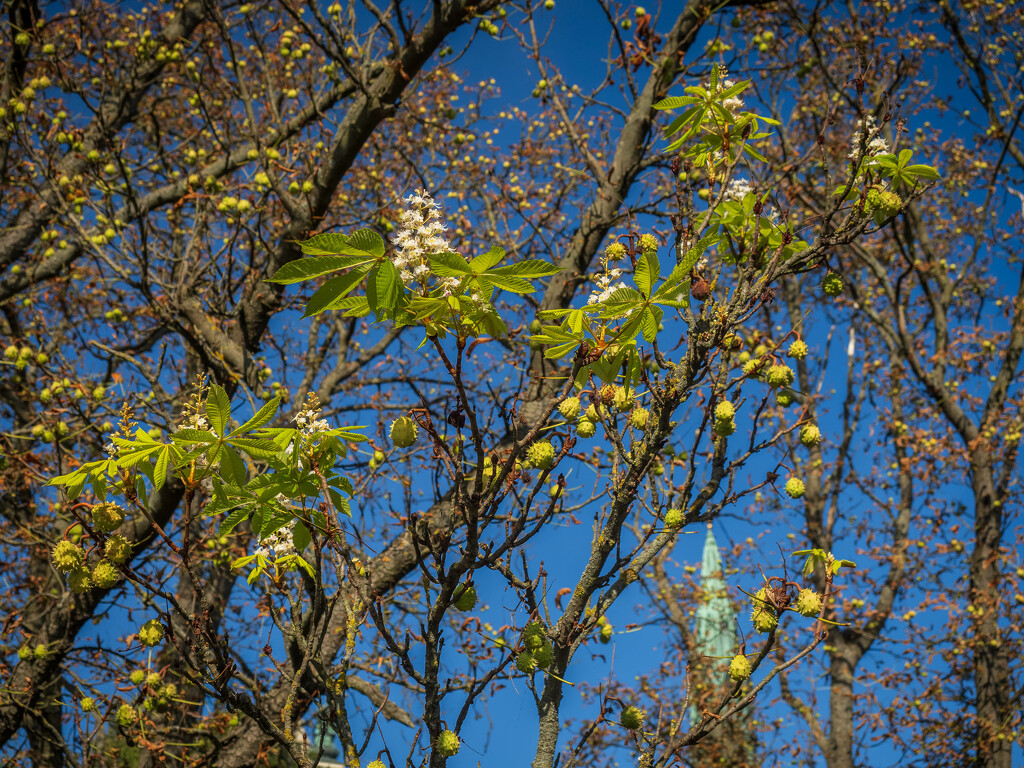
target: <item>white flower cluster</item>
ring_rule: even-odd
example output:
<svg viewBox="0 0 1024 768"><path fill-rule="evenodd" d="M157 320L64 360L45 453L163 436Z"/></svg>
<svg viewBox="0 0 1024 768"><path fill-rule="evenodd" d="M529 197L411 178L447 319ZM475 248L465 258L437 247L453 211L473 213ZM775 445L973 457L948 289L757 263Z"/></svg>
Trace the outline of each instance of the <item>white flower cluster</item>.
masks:
<svg viewBox="0 0 1024 768"><path fill-rule="evenodd" d="M430 269L427 257L434 254L453 252L451 245L441 234L447 229L443 222L440 207L425 190L419 190L404 199L410 206L401 216L399 231L391 238L396 250L392 260L405 284L416 282L425 285L430 277ZM453 278L447 278L442 282L448 289L459 282Z"/></svg>
<svg viewBox="0 0 1024 768"><path fill-rule="evenodd" d="M259 547L255 550L255 554L272 559L298 554L293 542L294 520L279 529L262 540Z"/></svg>
<svg viewBox="0 0 1024 768"><path fill-rule="evenodd" d="M874 116L869 115L863 120L858 120L857 128L853 135L852 140L851 150L848 156L850 160L856 160L859 154L862 141L866 135L865 159L881 154L889 153L889 146L885 138L881 136L881 128L877 126Z"/></svg>
<svg viewBox="0 0 1024 768"><path fill-rule="evenodd" d="M203 430L210 430L210 426L205 415L186 409L181 415L182 421L176 425L176 430L188 429Z"/></svg>
<svg viewBox="0 0 1024 768"><path fill-rule="evenodd" d="M723 67L719 67L718 73L717 88L716 96L720 93L734 86L735 80L724 79L728 71ZM743 107L744 103L742 99L737 96L732 96L722 101L722 106L729 112L734 114ZM704 86L705 90L711 91L711 82L705 82Z"/></svg>
<svg viewBox="0 0 1024 768"><path fill-rule="evenodd" d="M595 277L596 286L591 294L588 298L587 303L592 304L603 302L609 299L612 294L618 289L627 287L624 282L613 283L612 281L621 276L622 270L617 268L607 269Z"/></svg>
<svg viewBox="0 0 1024 768"><path fill-rule="evenodd" d="M292 419L304 437L308 439L320 433L329 431L331 427L327 421L321 418L322 410L319 399L314 392L309 392L303 406Z"/></svg>
<svg viewBox="0 0 1024 768"><path fill-rule="evenodd" d="M724 199L734 201L741 202L747 194L754 192L754 188L748 180L740 178L732 178L729 182L724 192Z"/></svg>

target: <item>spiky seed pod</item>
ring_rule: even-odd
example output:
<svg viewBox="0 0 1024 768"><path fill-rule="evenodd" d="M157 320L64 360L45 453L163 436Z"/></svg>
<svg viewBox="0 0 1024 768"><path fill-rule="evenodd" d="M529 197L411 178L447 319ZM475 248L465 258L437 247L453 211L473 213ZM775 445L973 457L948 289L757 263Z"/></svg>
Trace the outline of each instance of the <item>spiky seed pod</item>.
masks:
<svg viewBox="0 0 1024 768"><path fill-rule="evenodd" d="M794 477L790 477L787 481L785 487L786 492L792 499L798 499L804 496L805 490L805 484L800 478Z"/></svg>
<svg viewBox="0 0 1024 768"><path fill-rule="evenodd" d="M152 672L147 675L145 681L148 686L152 688L158 687L162 683L162 678L160 674L156 672Z"/></svg>
<svg viewBox="0 0 1024 768"><path fill-rule="evenodd" d="M820 614L822 607L822 600L820 595L812 589L805 589L800 590L795 604L795 608L797 612L806 617L816 617Z"/></svg>
<svg viewBox="0 0 1024 768"><path fill-rule="evenodd" d="M138 718L138 714L135 708L127 704L122 704L116 715L117 723L123 727L128 727L134 724Z"/></svg>
<svg viewBox="0 0 1024 768"><path fill-rule="evenodd" d="M808 353L808 346L802 339L795 340L789 345L787 353L789 357L799 360L805 358Z"/></svg>
<svg viewBox="0 0 1024 768"><path fill-rule="evenodd" d="M803 427L800 432L800 441L804 446L809 447L816 445L820 442L821 436L820 430L816 425L808 424Z"/></svg>
<svg viewBox="0 0 1024 768"><path fill-rule="evenodd" d="M720 401L716 407L715 412L715 417L716 421L720 421L731 420L735 414L735 406L729 401Z"/></svg>
<svg viewBox="0 0 1024 768"><path fill-rule="evenodd" d="M533 656L539 669L546 670L551 664L553 660L553 647L549 642L545 642L544 645L533 653Z"/></svg>
<svg viewBox="0 0 1024 768"><path fill-rule="evenodd" d="M138 631L138 636L140 641L144 646L151 647L156 645L162 640L164 633L164 629L161 623L156 619L151 619L144 624Z"/></svg>
<svg viewBox="0 0 1024 768"><path fill-rule="evenodd" d="M549 441L538 441L530 446L527 452L527 460L533 466L541 470L546 470L551 468L554 464L555 452L554 448Z"/></svg>
<svg viewBox="0 0 1024 768"><path fill-rule="evenodd" d="M178 691L176 685L173 683L169 683L162 687L158 692L158 696L162 698L172 698L177 695Z"/></svg>
<svg viewBox="0 0 1024 768"><path fill-rule="evenodd" d="M456 588L454 596L454 607L458 610L464 612L472 610L475 606L477 602L477 593L474 586L470 584L465 584Z"/></svg>
<svg viewBox="0 0 1024 768"><path fill-rule="evenodd" d="M545 634L543 625L539 622L531 622L523 629L523 641L527 651L535 652L542 648L548 641Z"/></svg>
<svg viewBox="0 0 1024 768"><path fill-rule="evenodd" d="M626 255L626 250L625 246L618 242L613 242L607 246L604 253L609 262L618 261Z"/></svg>
<svg viewBox="0 0 1024 768"><path fill-rule="evenodd" d="M80 547L67 540L62 540L55 545L51 553L51 558L54 565L57 570L65 574L69 573L81 567L84 562L85 556L84 550Z"/></svg>
<svg viewBox="0 0 1024 768"><path fill-rule="evenodd" d="M657 251L659 246L657 238L651 234L643 234L640 238L640 245L641 251L645 253Z"/></svg>
<svg viewBox="0 0 1024 768"><path fill-rule="evenodd" d="M639 708L634 706L630 706L623 709L621 713L620 720L621 724L626 728L632 730L638 730L642 728L645 717L645 712Z"/></svg>
<svg viewBox="0 0 1024 768"><path fill-rule="evenodd" d="M735 421L731 419L727 420L716 421L713 427L713 430L716 435L723 436L727 436L733 434L736 430Z"/></svg>
<svg viewBox="0 0 1024 768"><path fill-rule="evenodd" d="M91 576L94 585L99 588L104 589L108 589L117 583L119 575L118 571L112 564L105 560L103 560L94 567Z"/></svg>
<svg viewBox="0 0 1024 768"><path fill-rule="evenodd" d="M769 633L778 626L778 620L773 611L768 608L760 607L752 611L751 619L755 630L761 633Z"/></svg>
<svg viewBox="0 0 1024 768"><path fill-rule="evenodd" d="M890 190L883 190L873 187L868 191L866 201L866 209L871 214L874 221L878 226L882 226L885 221L899 213L902 206L902 200L898 195Z"/></svg>
<svg viewBox="0 0 1024 768"><path fill-rule="evenodd" d="M836 297L842 294L844 289L843 278L837 273L833 272L829 272L822 281L822 290L825 295L831 297Z"/></svg>
<svg viewBox="0 0 1024 768"><path fill-rule="evenodd" d="M111 563L115 565L119 565L125 562L131 553L131 542L123 536L115 534L108 539L105 545L104 551L106 559Z"/></svg>
<svg viewBox="0 0 1024 768"><path fill-rule="evenodd" d="M146 679L146 672L142 669L136 669L129 674L129 679L132 684L138 686L143 684Z"/></svg>
<svg viewBox="0 0 1024 768"><path fill-rule="evenodd" d="M582 438L588 438L593 437L596 433L596 426L594 422L587 419L579 421L576 428L577 430L577 435Z"/></svg>
<svg viewBox="0 0 1024 768"><path fill-rule="evenodd" d="M415 443L418 433L418 428L415 422L409 416L401 416L393 421L390 430L390 438L393 444L399 448L406 448L411 446Z"/></svg>
<svg viewBox="0 0 1024 768"><path fill-rule="evenodd" d="M382 760L377 759L369 763L365 768L387 768L386 764Z"/></svg>
<svg viewBox="0 0 1024 768"><path fill-rule="evenodd" d="M80 700L80 707L83 713L88 713L94 711L96 707L94 699L90 697L85 697Z"/></svg>
<svg viewBox="0 0 1024 768"><path fill-rule="evenodd" d="M630 410L634 406L636 399L636 393L632 388L622 387L616 387L613 398L613 405L618 411L623 412Z"/></svg>
<svg viewBox="0 0 1024 768"><path fill-rule="evenodd" d="M668 510L665 514L664 521L666 527L672 529L677 529L682 526L684 519L683 510L676 508Z"/></svg>
<svg viewBox="0 0 1024 768"><path fill-rule="evenodd" d="M795 379L795 375L792 369L785 365L781 364L777 364L772 366L768 369L767 376L767 380L769 385L774 388L778 388L791 385Z"/></svg>
<svg viewBox="0 0 1024 768"><path fill-rule="evenodd" d="M48 649L46 645L40 642L33 650L33 654L36 658L41 659L45 658L48 654Z"/></svg>
<svg viewBox="0 0 1024 768"><path fill-rule="evenodd" d="M92 583L90 573L86 567L81 567L68 574L68 586L72 593L77 594L82 594L88 591L92 588Z"/></svg>
<svg viewBox="0 0 1024 768"><path fill-rule="evenodd" d="M91 512L93 525L99 532L108 533L113 531L121 526L125 519L125 515L123 509L115 503L102 503L93 506Z"/></svg>
<svg viewBox="0 0 1024 768"><path fill-rule="evenodd" d="M729 667L729 676L733 681L740 682L750 677L752 670L752 665L745 655L739 653L731 661Z"/></svg>
<svg viewBox="0 0 1024 768"><path fill-rule="evenodd" d="M766 367L766 361L763 359L756 359L754 360L750 360L744 364L743 369L744 374L750 376L755 376L760 374Z"/></svg>
<svg viewBox="0 0 1024 768"><path fill-rule="evenodd" d="M456 755L460 748L460 741L458 735L453 731L446 729L439 734L436 740L435 745L437 752L444 757L450 757Z"/></svg>
<svg viewBox="0 0 1024 768"><path fill-rule="evenodd" d="M581 403L579 397L570 397L563 401L559 406L559 413L565 418L570 421L575 421L579 416L581 409Z"/></svg>
<svg viewBox="0 0 1024 768"><path fill-rule="evenodd" d="M610 384L606 384L601 387L598 393L598 399L601 404L609 406L614 402L615 392L616 388Z"/></svg>
<svg viewBox="0 0 1024 768"><path fill-rule="evenodd" d="M635 406L630 413L630 424L636 429L641 430L645 430L647 426L649 418L649 410Z"/></svg>
<svg viewBox="0 0 1024 768"><path fill-rule="evenodd" d="M779 406L784 407L788 407L795 401L792 395L786 392L779 392L776 397L776 402Z"/></svg>

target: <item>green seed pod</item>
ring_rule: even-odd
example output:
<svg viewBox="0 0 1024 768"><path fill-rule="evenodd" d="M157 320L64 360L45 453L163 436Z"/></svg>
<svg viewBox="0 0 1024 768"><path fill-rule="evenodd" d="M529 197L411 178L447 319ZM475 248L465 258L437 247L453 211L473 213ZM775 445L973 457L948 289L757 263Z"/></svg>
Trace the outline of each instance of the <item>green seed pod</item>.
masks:
<svg viewBox="0 0 1024 768"><path fill-rule="evenodd" d="M647 426L649 418L649 413L647 409L636 407L630 413L630 422L634 429L645 430Z"/></svg>
<svg viewBox="0 0 1024 768"><path fill-rule="evenodd" d="M806 617L816 617L820 614L822 607L822 600L820 595L812 589L803 589L799 592L795 606L797 612Z"/></svg>
<svg viewBox="0 0 1024 768"><path fill-rule="evenodd" d="M621 724L626 728L632 730L638 730L642 728L645 717L645 712L637 707L630 706L623 709L620 718Z"/></svg>
<svg viewBox="0 0 1024 768"><path fill-rule="evenodd" d="M119 576L117 569L109 562L103 560L94 567L91 577L94 585L98 588L107 589L113 586L117 583Z"/></svg>
<svg viewBox="0 0 1024 768"><path fill-rule="evenodd" d="M393 444L399 448L406 448L411 446L415 443L418 433L418 428L414 421L408 416L403 416L393 421L390 431L390 437Z"/></svg>
<svg viewBox="0 0 1024 768"><path fill-rule="evenodd" d="M733 419L735 412L735 407L730 401L720 401L716 407L715 412L715 417L716 421L724 421Z"/></svg>
<svg viewBox="0 0 1024 768"><path fill-rule="evenodd" d="M674 508L668 510L665 514L664 519L664 523L667 528L673 529L677 529L682 526L684 519L684 515L681 509Z"/></svg>
<svg viewBox="0 0 1024 768"><path fill-rule="evenodd" d="M162 640L164 633L164 629L161 623L156 619L151 619L144 624L138 631L138 636L140 641L144 646L151 647L155 646Z"/></svg>
<svg viewBox="0 0 1024 768"><path fill-rule="evenodd" d="M559 413L565 418L570 421L575 421L579 416L581 408L581 400L577 397L569 397L559 405Z"/></svg>
<svg viewBox="0 0 1024 768"><path fill-rule="evenodd" d="M792 498L797 499L803 497L805 490L805 484L800 478L792 477L787 480L785 488L786 493Z"/></svg>
<svg viewBox="0 0 1024 768"><path fill-rule="evenodd" d="M588 438L593 437L596 433L596 426L593 421L583 419L577 423L577 435L582 438Z"/></svg>
<svg viewBox="0 0 1024 768"><path fill-rule="evenodd" d="M453 731L446 729L439 734L435 743L435 747L438 753L445 757L450 757L456 755L460 748L460 741L458 735Z"/></svg>
<svg viewBox="0 0 1024 768"><path fill-rule="evenodd" d="M93 525L99 532L106 533L112 532L121 526L126 518L123 509L115 503L102 503L93 506L91 512Z"/></svg>
<svg viewBox="0 0 1024 768"><path fill-rule="evenodd" d="M843 278L837 273L833 272L829 272L822 281L822 290L825 295L833 298L842 294L844 289Z"/></svg>
<svg viewBox="0 0 1024 768"><path fill-rule="evenodd" d="M127 704L123 704L119 709L116 717L118 724L124 727L128 727L134 724L138 718L138 714L135 708Z"/></svg>
<svg viewBox="0 0 1024 768"><path fill-rule="evenodd" d="M107 539L104 550L106 559L115 565L119 565L125 562L131 554L132 545L128 539L120 535L114 535Z"/></svg>
<svg viewBox="0 0 1024 768"><path fill-rule="evenodd" d="M541 470L548 470L554 465L555 452L551 443L547 441L540 441L531 445L527 452L527 461L533 466Z"/></svg>
<svg viewBox="0 0 1024 768"><path fill-rule="evenodd" d="M92 587L91 577L88 569L84 567L80 567L68 574L68 586L72 593L77 594L82 594L90 590Z"/></svg>
<svg viewBox="0 0 1024 768"><path fill-rule="evenodd" d="M820 442L821 436L819 428L816 425L810 424L804 426L800 432L800 441L804 446L809 447L816 445Z"/></svg>
<svg viewBox="0 0 1024 768"><path fill-rule="evenodd" d="M787 355L795 360L804 359L808 353L808 346L803 340L798 339L789 344Z"/></svg>
<svg viewBox="0 0 1024 768"><path fill-rule="evenodd" d="M67 574L81 567L84 562L85 556L84 550L71 542L66 540L61 540L53 549L51 555L52 562L57 570L65 574Z"/></svg>
<svg viewBox="0 0 1024 768"><path fill-rule="evenodd" d="M477 593L474 586L470 584L467 584L457 587L453 596L455 598L453 604L456 609L463 612L469 611L473 609L477 602Z"/></svg>
<svg viewBox="0 0 1024 768"><path fill-rule="evenodd" d="M752 665L745 655L739 653L731 660L729 668L729 676L733 681L740 682L749 678L752 671Z"/></svg>
<svg viewBox="0 0 1024 768"><path fill-rule="evenodd" d="M791 385L795 379L795 375L792 369L785 365L781 364L777 364L772 366L768 369L767 376L767 381L770 386L774 388L786 387Z"/></svg>

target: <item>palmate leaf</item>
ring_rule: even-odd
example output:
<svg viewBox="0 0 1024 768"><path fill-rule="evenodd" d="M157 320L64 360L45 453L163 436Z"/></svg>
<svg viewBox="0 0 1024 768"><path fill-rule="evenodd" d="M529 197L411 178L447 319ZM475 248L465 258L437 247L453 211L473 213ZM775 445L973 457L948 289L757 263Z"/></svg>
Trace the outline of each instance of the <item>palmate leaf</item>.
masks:
<svg viewBox="0 0 1024 768"><path fill-rule="evenodd" d="M272 399L265 404L247 421L232 432L232 436L239 435L249 431L261 428L271 421L276 414L282 399L278 396Z"/></svg>
<svg viewBox="0 0 1024 768"><path fill-rule="evenodd" d="M332 278L322 285L312 296L306 306L303 317L311 317L326 311L340 308L342 302L364 279L371 267L370 263L366 262L344 274Z"/></svg>
<svg viewBox="0 0 1024 768"><path fill-rule="evenodd" d="M268 281L281 284L292 284L308 280L341 270L374 263L372 259L362 256L322 255L296 259L282 266Z"/></svg>
<svg viewBox="0 0 1024 768"><path fill-rule="evenodd" d="M360 229L349 235L337 233L327 233L319 234L305 241L299 243L301 250L308 255L337 255L383 257L385 250L385 244L380 235L370 229Z"/></svg>
<svg viewBox="0 0 1024 768"><path fill-rule="evenodd" d="M478 274L485 271L498 264L505 257L505 250L499 246L492 246L488 251L475 257L470 263L470 267L474 273Z"/></svg>
<svg viewBox="0 0 1024 768"><path fill-rule="evenodd" d="M367 286L367 298L371 309L379 319L392 316L399 302L400 297L404 294L404 285L397 269L391 261L383 260L370 271Z"/></svg>
<svg viewBox="0 0 1024 768"><path fill-rule="evenodd" d="M226 425L230 417L230 400L225 390L217 384L211 384L208 393L204 408L211 425L218 435L224 435Z"/></svg>
<svg viewBox="0 0 1024 768"><path fill-rule="evenodd" d="M645 296L650 296L652 288L656 280L660 278L660 264L656 252L652 251L644 251L637 262L634 280L641 293Z"/></svg>

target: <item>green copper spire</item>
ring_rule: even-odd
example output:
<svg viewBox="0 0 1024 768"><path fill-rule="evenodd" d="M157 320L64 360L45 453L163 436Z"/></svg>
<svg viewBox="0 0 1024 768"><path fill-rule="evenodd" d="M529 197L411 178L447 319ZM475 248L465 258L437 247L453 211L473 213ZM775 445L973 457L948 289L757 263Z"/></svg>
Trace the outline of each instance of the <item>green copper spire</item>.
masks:
<svg viewBox="0 0 1024 768"><path fill-rule="evenodd" d="M726 683L729 659L736 651L736 618L728 597L720 552L712 529L709 523L702 557L700 602L696 610L695 634L697 654L704 658L703 669L706 682L716 687ZM691 721L701 715L694 705L691 709Z"/></svg>

